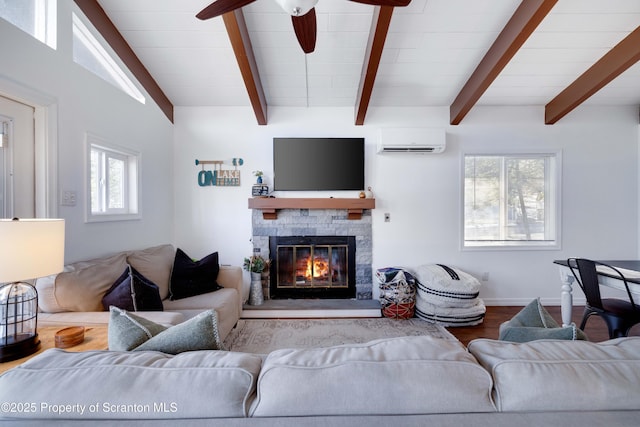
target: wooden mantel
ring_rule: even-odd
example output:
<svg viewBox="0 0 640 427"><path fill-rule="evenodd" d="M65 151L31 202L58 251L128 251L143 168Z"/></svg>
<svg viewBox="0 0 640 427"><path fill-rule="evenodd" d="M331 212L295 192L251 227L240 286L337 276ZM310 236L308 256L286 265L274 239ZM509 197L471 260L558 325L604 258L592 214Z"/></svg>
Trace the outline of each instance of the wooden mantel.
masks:
<svg viewBox="0 0 640 427"><path fill-rule="evenodd" d="M365 209L375 209L375 199L369 198L282 198L256 197L254 198L249 198L248 205L249 209L258 209L262 211L263 219L268 220L273 220L277 219L277 210L282 209L343 209L347 210L347 217L351 220L360 220Z"/></svg>

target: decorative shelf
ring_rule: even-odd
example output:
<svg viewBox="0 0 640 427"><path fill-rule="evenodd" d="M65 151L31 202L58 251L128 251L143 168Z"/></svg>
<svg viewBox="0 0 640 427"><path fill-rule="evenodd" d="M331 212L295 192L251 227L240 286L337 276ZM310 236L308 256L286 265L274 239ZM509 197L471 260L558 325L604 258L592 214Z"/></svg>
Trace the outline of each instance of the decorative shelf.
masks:
<svg viewBox="0 0 640 427"><path fill-rule="evenodd" d="M282 209L343 209L347 210L347 217L351 220L360 220L365 209L375 209L375 199L369 198L279 198L257 197L248 199L248 207L251 209L257 209L262 211L263 219L268 220L273 220L277 219L277 210Z"/></svg>

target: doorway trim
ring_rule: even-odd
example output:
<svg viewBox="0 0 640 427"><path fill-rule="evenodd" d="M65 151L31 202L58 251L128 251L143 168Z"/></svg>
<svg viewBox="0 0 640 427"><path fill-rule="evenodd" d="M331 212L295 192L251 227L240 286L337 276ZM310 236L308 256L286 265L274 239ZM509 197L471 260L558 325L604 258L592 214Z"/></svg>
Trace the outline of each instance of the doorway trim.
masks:
<svg viewBox="0 0 640 427"><path fill-rule="evenodd" d="M58 175L57 171L58 157L58 102L57 98L13 80L0 75L0 95L31 106L36 110L34 115L35 159L35 216L39 218L54 218L58 216Z"/></svg>

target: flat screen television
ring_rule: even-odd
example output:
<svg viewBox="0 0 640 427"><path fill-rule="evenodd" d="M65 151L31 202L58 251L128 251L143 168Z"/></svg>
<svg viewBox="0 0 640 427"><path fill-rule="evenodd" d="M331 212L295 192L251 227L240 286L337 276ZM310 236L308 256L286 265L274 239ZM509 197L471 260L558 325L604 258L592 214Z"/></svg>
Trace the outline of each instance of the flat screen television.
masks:
<svg viewBox="0 0 640 427"><path fill-rule="evenodd" d="M346 190L364 190L364 138L274 138L273 143L274 177L274 191L323 191Z"/></svg>

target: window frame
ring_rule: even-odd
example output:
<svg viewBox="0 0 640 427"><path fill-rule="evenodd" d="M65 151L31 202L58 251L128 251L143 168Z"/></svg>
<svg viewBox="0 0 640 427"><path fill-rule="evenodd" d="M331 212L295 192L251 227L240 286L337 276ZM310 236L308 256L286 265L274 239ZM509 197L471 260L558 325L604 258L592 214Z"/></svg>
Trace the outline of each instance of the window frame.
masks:
<svg viewBox="0 0 640 427"><path fill-rule="evenodd" d="M33 36L51 48L57 51L57 27L58 23L57 14L57 1L47 0L36 0L36 15L35 30Z"/></svg>
<svg viewBox="0 0 640 427"><path fill-rule="evenodd" d="M503 151L478 151L462 152L460 162L460 207L459 211L460 217L460 250L467 251L540 250L561 250L561 245L562 226L561 222L562 214L562 198L561 194L562 184L562 150L505 150ZM529 158L550 157L552 160L548 174L545 178L545 189L548 193L552 204L545 213L545 226L551 226L553 238L543 241L527 240L505 240L488 242L476 241L470 244L465 238L465 168L466 158L474 156L481 156L507 158ZM501 176L501 185L504 185L503 179Z"/></svg>
<svg viewBox="0 0 640 427"><path fill-rule="evenodd" d="M142 218L140 206L140 195L141 153L111 144L106 140L87 132L85 145L86 155L86 176L85 180L86 190L86 222L98 222L132 220L137 220ZM102 166L111 158L125 162L124 172L123 193L122 199L124 204L123 208L111 208L107 206L109 195L108 185L99 196L101 200L99 211L93 211L92 200L93 189L92 182L92 154L95 150L104 156L105 161ZM109 177L106 168L101 170L100 175L105 182Z"/></svg>
<svg viewBox="0 0 640 427"><path fill-rule="evenodd" d="M34 9L33 24L33 30L25 28L21 25L22 23L11 20L10 17L0 15L0 17L44 44L48 46L53 50L57 50L57 27L58 23L57 14L57 0L29 0ZM23 4L27 4L25 0Z"/></svg>
<svg viewBox="0 0 640 427"><path fill-rule="evenodd" d="M112 85L142 104L146 104L146 98L139 86L141 86L134 77L130 75L129 69L122 62L118 55L112 49L92 23L88 21L83 13L79 10L72 12L72 43L76 43L76 38L86 49L92 53L93 57L110 77L108 78L86 64L79 60L73 54L73 61L77 64L101 79ZM72 51L75 51L75 46L72 44Z"/></svg>

